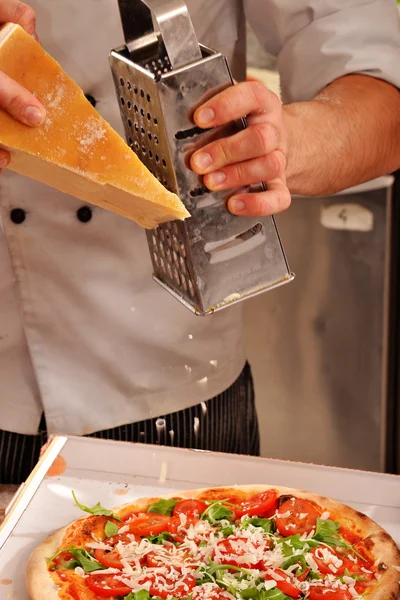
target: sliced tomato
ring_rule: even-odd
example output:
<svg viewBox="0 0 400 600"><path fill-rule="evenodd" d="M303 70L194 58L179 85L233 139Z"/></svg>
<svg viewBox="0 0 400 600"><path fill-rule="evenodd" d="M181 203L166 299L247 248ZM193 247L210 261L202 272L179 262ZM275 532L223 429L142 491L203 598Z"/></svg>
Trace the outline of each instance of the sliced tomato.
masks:
<svg viewBox="0 0 400 600"><path fill-rule="evenodd" d="M190 499L180 501L174 508L173 513L174 516L178 516L182 514L192 518L199 518L202 513L207 509L208 505L204 502L200 500Z"/></svg>
<svg viewBox="0 0 400 600"><path fill-rule="evenodd" d="M306 568L300 575L296 575L297 580L301 582L305 581L307 577L310 572L310 568Z"/></svg>
<svg viewBox="0 0 400 600"><path fill-rule="evenodd" d="M328 548L324 547L319 547L313 548L310 552L317 564L320 572L324 574L333 574L338 577L343 576L347 570L351 576L351 574L364 574L361 570L362 565L360 563L360 559L354 556L354 561L347 557L350 555L336 548ZM342 562L339 566L335 565L336 559ZM332 564L333 568L330 567Z"/></svg>
<svg viewBox="0 0 400 600"><path fill-rule="evenodd" d="M196 579L191 575L186 575L177 579L175 574L171 573L161 576L158 574L152 573L146 574L144 578L139 583L151 582L149 591L150 595L165 599L171 596L175 598L185 598L190 595L191 591L196 585Z"/></svg>
<svg viewBox="0 0 400 600"><path fill-rule="evenodd" d="M295 579L284 571L280 569L276 568L277 569L269 569L269 572L265 576L265 580L272 580L276 582L276 587L284 594L292 598L300 598L301 592L299 588L295 584ZM275 573L276 577L273 576ZM273 574L270 572L273 571Z"/></svg>
<svg viewBox="0 0 400 600"><path fill-rule="evenodd" d="M310 533L316 526L317 519L320 515L321 511L316 505L309 501L304 499L292 497L282 503L278 510L276 521L276 526L279 532L285 537L300 534Z"/></svg>
<svg viewBox="0 0 400 600"><path fill-rule="evenodd" d="M89 574L86 580L88 588L100 597L105 597L124 596L130 593L131 589L120 581L115 579L114 575L108 574Z"/></svg>
<svg viewBox="0 0 400 600"><path fill-rule="evenodd" d="M96 560L105 566L109 568L115 568L122 569L123 567L122 563L120 559L120 553L115 547L118 542L123 542L121 543L127 544L131 543L135 537L131 534L123 533L125 534L116 534L116 535L106 539L104 542L111 546L113 550L95 549L94 556Z"/></svg>
<svg viewBox="0 0 400 600"><path fill-rule="evenodd" d="M165 515L161 515L153 513L147 513L133 519L129 524L129 531L135 535L142 537L153 535L157 535L165 531L168 531L168 525L171 517Z"/></svg>
<svg viewBox="0 0 400 600"><path fill-rule="evenodd" d="M320 586L318 587L310 587L309 592L308 600L352 600L352 595L346 590L342 590L325 587Z"/></svg>
<svg viewBox="0 0 400 600"><path fill-rule="evenodd" d="M181 543L185 542L185 537L187 530L188 525L195 525L200 519L193 517L187 517L186 524L182 525L180 517L174 516L170 518L168 525L167 530L173 537L176 542Z"/></svg>
<svg viewBox="0 0 400 600"><path fill-rule="evenodd" d="M68 551L64 551L57 555L52 561L50 565L50 569L54 570L55 569L63 569L65 564L66 563L72 560L74 560L72 553Z"/></svg>
<svg viewBox="0 0 400 600"><path fill-rule="evenodd" d="M251 542L248 538L236 537L230 537L217 543L213 551L213 559L215 559L221 564L231 565L243 568L258 568L263 569L263 565L262 560L260 560L250 563L241 562L240 557L250 554L248 548L250 543L255 548L259 547L259 545Z"/></svg>
<svg viewBox="0 0 400 600"><path fill-rule="evenodd" d="M235 508L233 509L236 514L237 518L239 518L244 515L261 517L266 518L270 517L275 513L277 506L277 492L274 490L269 490L253 496L250 500L240 503L239 509Z"/></svg>

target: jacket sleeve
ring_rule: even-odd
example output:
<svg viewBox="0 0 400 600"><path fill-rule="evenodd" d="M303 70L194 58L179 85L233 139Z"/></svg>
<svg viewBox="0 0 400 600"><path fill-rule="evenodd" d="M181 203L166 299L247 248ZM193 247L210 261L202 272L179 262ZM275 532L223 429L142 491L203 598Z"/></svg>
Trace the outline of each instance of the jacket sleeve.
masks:
<svg viewBox="0 0 400 600"><path fill-rule="evenodd" d="M273 0L269 2L260 2L262 15L258 15L253 27L263 46L278 57L278 66L281 78L282 97L285 102L309 100L335 79L348 74L359 73L382 79L400 88L400 19L395 0ZM269 36L263 35L263 18L268 20Z"/></svg>

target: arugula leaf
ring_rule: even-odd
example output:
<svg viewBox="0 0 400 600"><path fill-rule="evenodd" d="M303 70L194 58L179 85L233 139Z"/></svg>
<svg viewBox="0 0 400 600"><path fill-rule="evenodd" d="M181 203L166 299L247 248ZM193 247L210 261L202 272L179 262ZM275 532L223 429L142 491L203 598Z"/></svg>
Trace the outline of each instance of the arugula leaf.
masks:
<svg viewBox="0 0 400 600"><path fill-rule="evenodd" d="M247 529L249 525L251 525L257 528L261 528L267 533L272 533L272 532L274 528L274 524L272 520L270 519L265 518L251 517L253 518L248 518L243 521L242 523L242 527Z"/></svg>
<svg viewBox="0 0 400 600"><path fill-rule="evenodd" d="M79 508L84 511L96 516L110 516L119 521L122 521L117 515L110 510L102 507L99 502L95 506L91 507L86 506L78 502L74 491L72 491L72 494L74 501Z"/></svg>
<svg viewBox="0 0 400 600"><path fill-rule="evenodd" d="M131 592L126 596L124 596L124 600L148 600L150 599L150 595L148 591L144 589L142 589L135 593Z"/></svg>
<svg viewBox="0 0 400 600"><path fill-rule="evenodd" d="M307 577L312 580L317 580L321 579L321 576L316 572L312 570L311 570L308 575Z"/></svg>
<svg viewBox="0 0 400 600"><path fill-rule="evenodd" d="M172 537L170 533L168 532L162 532L162 533L155 535L145 536L145 538L149 540L152 544L158 545L162 545L165 541L170 541Z"/></svg>
<svg viewBox="0 0 400 600"><path fill-rule="evenodd" d="M298 564L298 570L300 567L300 574L304 573L308 567L304 555L293 555L285 561L282 564L280 568L284 570L288 569L290 566Z"/></svg>
<svg viewBox="0 0 400 600"><path fill-rule="evenodd" d="M263 589L259 590L256 588L249 588L240 592L241 596L246 600L292 600L277 588L273 588L270 590Z"/></svg>
<svg viewBox="0 0 400 600"><path fill-rule="evenodd" d="M179 501L172 499L161 499L150 506L147 510L147 512L166 515L168 516L172 516L174 508Z"/></svg>
<svg viewBox="0 0 400 600"><path fill-rule="evenodd" d="M85 573L89 573L96 570L105 569L106 567L94 559L85 549L81 548L76 548L72 546L66 549L73 555L75 559L83 569Z"/></svg>
<svg viewBox="0 0 400 600"><path fill-rule="evenodd" d="M233 534L234 530L233 527L229 526L231 527L226 527L221 529L220 532L224 537L228 537L228 536Z"/></svg>
<svg viewBox="0 0 400 600"><path fill-rule="evenodd" d="M292 555L295 550L303 550L307 546L309 548L316 547L320 544L316 541L311 539L301 540L300 535L296 533L296 535L283 538L277 538L275 541L282 544L282 549L284 556L288 557Z"/></svg>
<svg viewBox="0 0 400 600"><path fill-rule="evenodd" d="M106 525L105 526L105 534L107 538L111 537L117 534L118 534L119 529L117 525L111 521L107 521Z"/></svg>
<svg viewBox="0 0 400 600"><path fill-rule="evenodd" d="M218 523L218 521L224 520L233 521L235 517L235 513L230 509L222 504L220 500L209 505L201 515L200 518L204 520L205 519L209 521L212 526Z"/></svg>
<svg viewBox="0 0 400 600"><path fill-rule="evenodd" d="M326 544L330 546L336 547L340 547L348 549L355 553L355 554L365 562L366 562L366 559L354 549L352 545L345 541L341 534L339 533L340 523L329 520L325 520L318 518L317 521L316 532L312 538Z"/></svg>

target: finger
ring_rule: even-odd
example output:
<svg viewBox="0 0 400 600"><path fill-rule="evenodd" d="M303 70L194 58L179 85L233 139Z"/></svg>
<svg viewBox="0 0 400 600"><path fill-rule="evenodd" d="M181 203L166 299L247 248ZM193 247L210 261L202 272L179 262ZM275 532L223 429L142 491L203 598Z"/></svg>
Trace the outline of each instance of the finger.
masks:
<svg viewBox="0 0 400 600"><path fill-rule="evenodd" d="M280 142L280 135L278 129L272 123L265 123L256 127L250 127L231 136L212 142L193 154L190 161L191 167L197 174L206 174L228 165L259 157L275 150L278 146Z"/></svg>
<svg viewBox="0 0 400 600"><path fill-rule="evenodd" d="M6 151L2 149L0 149L0 170L4 168L9 164L10 160L10 154Z"/></svg>
<svg viewBox="0 0 400 600"><path fill-rule="evenodd" d="M18 83L9 77L4 73L0 71L0 107L8 112L17 120L27 125L34 126L40 125L45 120L45 110L42 104L36 98L36 97Z"/></svg>
<svg viewBox="0 0 400 600"><path fill-rule="evenodd" d="M18 24L25 29L28 33L32 35L35 33L36 19L35 11L29 6L18 0L9 0L0 2L0 22L2 23L9 22Z"/></svg>
<svg viewBox="0 0 400 600"><path fill-rule="evenodd" d="M279 213L285 210L290 206L291 198L288 188L282 179L278 178L277 180L268 183L268 190L264 192L241 194L236 195L231 197L228 202L228 209L234 214L240 216L267 216Z"/></svg>
<svg viewBox="0 0 400 600"><path fill-rule="evenodd" d="M196 125L203 128L209 128L225 124L237 119L244 117L250 113L262 111L269 113L281 105L277 96L261 83L255 82L243 82L228 88L205 103L195 111L193 118Z"/></svg>
<svg viewBox="0 0 400 600"><path fill-rule="evenodd" d="M277 178L284 172L285 166L285 160L283 154L278 151L255 159L229 166L221 170L204 176L204 185L212 191L227 190L258 183L261 181L269 181Z"/></svg>

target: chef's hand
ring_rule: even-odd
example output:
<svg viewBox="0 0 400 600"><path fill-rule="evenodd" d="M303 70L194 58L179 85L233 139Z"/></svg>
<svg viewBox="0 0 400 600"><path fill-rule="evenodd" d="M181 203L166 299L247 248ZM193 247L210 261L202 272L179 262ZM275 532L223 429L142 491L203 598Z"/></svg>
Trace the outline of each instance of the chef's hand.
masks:
<svg viewBox="0 0 400 600"><path fill-rule="evenodd" d="M209 128L226 124L243 117L247 117L248 128L233 135L211 143L194 153L191 158L191 168L200 175L204 175L204 184L212 191L226 190L258 183L263 180L267 185L267 191L254 193L237 193L228 200L228 209L234 214L248 216L265 216L280 212L288 208L291 200L285 177L287 145L287 134L284 125L282 107L279 98L265 86L258 82L244 82L233 86L216 95L196 110L193 117L196 125L202 128Z"/></svg>
<svg viewBox="0 0 400 600"><path fill-rule="evenodd" d="M45 120L45 110L42 104L36 99L34 95L4 73L0 70L0 109L5 110L17 120L26 125L33 126L38 126ZM36 30L35 32L36 20L36 15L32 8L18 0L0 0L0 23L12 22L18 24L37 40ZM4 150L0 149L0 169L8 165L10 158L9 153Z"/></svg>

